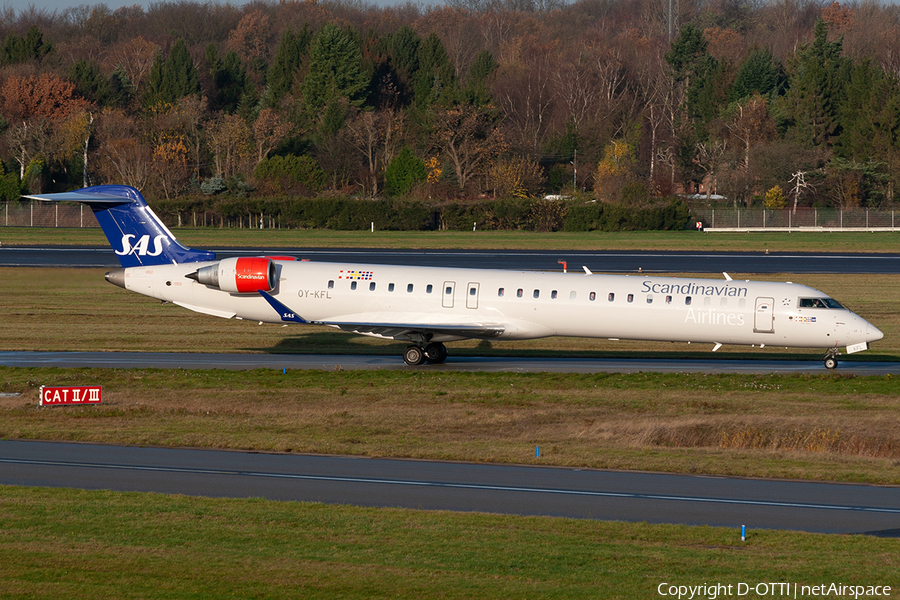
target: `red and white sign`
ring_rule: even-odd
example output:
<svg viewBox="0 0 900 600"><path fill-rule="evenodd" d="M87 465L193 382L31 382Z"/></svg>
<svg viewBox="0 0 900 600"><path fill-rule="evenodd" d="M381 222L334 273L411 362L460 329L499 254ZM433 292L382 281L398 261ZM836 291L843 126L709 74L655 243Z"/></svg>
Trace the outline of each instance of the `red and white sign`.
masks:
<svg viewBox="0 0 900 600"><path fill-rule="evenodd" d="M45 406L66 405L97 404L101 403L101 386L70 386L58 387L42 386L40 389L40 405Z"/></svg>

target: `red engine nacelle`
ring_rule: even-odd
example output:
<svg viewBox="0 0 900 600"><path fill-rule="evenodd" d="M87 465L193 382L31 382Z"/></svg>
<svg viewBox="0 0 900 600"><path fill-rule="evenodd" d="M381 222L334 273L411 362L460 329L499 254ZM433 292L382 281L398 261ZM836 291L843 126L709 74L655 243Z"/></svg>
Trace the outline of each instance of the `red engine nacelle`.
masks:
<svg viewBox="0 0 900 600"><path fill-rule="evenodd" d="M254 293L260 291L272 291L276 284L276 265L270 258L256 257L237 257L222 260L215 264L198 269L195 273L190 273L188 277L197 280L199 283L215 287L223 291L235 293Z"/></svg>

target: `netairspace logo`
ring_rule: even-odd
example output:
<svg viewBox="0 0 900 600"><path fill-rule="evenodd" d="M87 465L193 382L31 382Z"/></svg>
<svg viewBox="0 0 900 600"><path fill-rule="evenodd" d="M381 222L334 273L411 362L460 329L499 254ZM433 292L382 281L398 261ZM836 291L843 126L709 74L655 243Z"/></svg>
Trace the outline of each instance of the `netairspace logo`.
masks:
<svg viewBox="0 0 900 600"><path fill-rule="evenodd" d="M868 586L858 585L846 585L842 583L824 583L817 585L808 585L786 582L773 582L722 584L680 585L663 582L657 588L658 595L685 600L699 599L714 600L725 597L745 597L805 598L812 597L871 598L891 595L892 586L872 585Z"/></svg>

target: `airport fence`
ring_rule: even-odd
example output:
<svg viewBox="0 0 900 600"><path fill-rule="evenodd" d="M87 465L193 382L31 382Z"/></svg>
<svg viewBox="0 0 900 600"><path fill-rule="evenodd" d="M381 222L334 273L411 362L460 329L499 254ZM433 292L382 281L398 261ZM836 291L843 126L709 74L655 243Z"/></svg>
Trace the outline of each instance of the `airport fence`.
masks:
<svg viewBox="0 0 900 600"><path fill-rule="evenodd" d="M3 202L2 219L2 225L14 227L55 227L78 228L83 227L98 228L99 224L90 209L82 205L62 205L58 203L42 202L35 201L21 202Z"/></svg>
<svg viewBox="0 0 900 600"><path fill-rule="evenodd" d="M900 231L900 211L883 211L868 209L802 208L794 209L788 208L771 210L759 208L710 208L692 207L691 212L695 222L701 222L705 231L742 231L757 230L780 231Z"/></svg>
<svg viewBox="0 0 900 600"><path fill-rule="evenodd" d="M799 208L795 210L789 208L772 210L753 208L727 208L691 207L693 223L702 223L703 230L720 232L757 230L780 231L900 231L900 211L884 211L865 209ZM97 228L99 224L89 208L83 205L65 204L33 201L23 202L3 202L0 214L0 225L14 227L40 227ZM192 226L220 225L220 219L203 213L193 214ZM251 226L249 218L240 227ZM266 227L273 227L278 225L266 222Z"/></svg>

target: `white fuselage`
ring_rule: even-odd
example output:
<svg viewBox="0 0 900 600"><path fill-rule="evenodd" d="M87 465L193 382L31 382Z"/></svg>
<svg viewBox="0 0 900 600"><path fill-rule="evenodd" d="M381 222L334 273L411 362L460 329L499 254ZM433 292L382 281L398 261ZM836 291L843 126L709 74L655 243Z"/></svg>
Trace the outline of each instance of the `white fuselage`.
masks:
<svg viewBox="0 0 900 600"><path fill-rule="evenodd" d="M801 299L827 298L826 294L806 286L788 283L569 273L326 263L277 260L277 284L270 294L306 321L327 323L394 323L432 325L497 325L502 331L494 339L529 339L556 335L600 338L823 348L850 346L882 338L881 331L847 309L801 307ZM210 315L281 323L281 317L259 293L232 294L185 277L208 263L189 263L147 267L134 267L123 270L126 289ZM470 336L435 333L432 341L450 341ZM358 331L364 334L392 338L389 334Z"/></svg>

